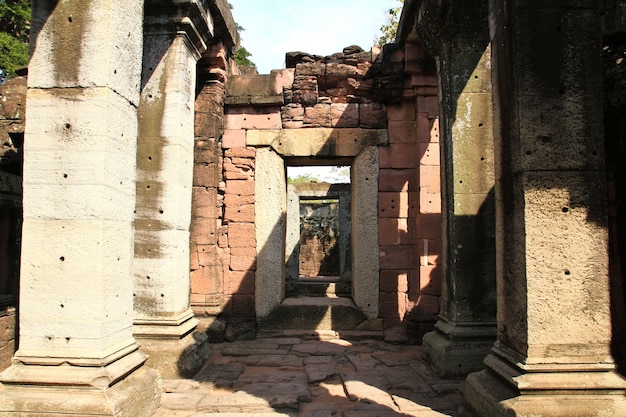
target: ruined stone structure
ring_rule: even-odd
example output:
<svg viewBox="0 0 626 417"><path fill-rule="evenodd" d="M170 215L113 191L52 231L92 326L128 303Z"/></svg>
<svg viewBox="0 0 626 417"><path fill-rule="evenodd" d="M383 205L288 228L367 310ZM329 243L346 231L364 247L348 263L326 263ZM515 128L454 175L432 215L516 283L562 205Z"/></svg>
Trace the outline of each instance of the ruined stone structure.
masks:
<svg viewBox="0 0 626 417"><path fill-rule="evenodd" d="M428 362L440 376L467 376L466 403L477 416L626 416L626 382L615 366L625 364L626 317L621 266L621 191L625 189L619 165L624 115L622 79L624 8L621 1L594 2L460 1L406 0L396 44L365 51L355 45L327 58L296 52L286 54L286 68L265 75L241 73L230 57L239 42L227 1L61 2L42 0L33 4L32 55L25 94L25 78L16 78L0 88L0 123L3 147L0 177L0 358L5 369L0 375L0 415L151 416L159 405L162 378L191 377L209 354L209 340L253 339L258 326L284 327L274 314L297 303L293 255L298 245L292 214L303 198L338 200L340 239L338 278L340 307L357 311L340 331L382 331L387 342L423 343ZM287 186L286 167L304 165L350 166L351 184L294 189ZM14 352L15 307L19 313L19 348ZM17 269L20 214L23 206L21 262ZM28 110L24 129L24 94ZM21 170L22 132L25 157Z"/></svg>

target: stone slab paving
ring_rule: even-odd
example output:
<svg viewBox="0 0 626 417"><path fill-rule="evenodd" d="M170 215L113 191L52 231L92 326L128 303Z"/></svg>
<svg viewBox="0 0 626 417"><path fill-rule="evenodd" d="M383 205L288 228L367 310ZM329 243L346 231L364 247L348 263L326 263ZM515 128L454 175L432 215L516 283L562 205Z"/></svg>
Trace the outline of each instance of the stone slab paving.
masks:
<svg viewBox="0 0 626 417"><path fill-rule="evenodd" d="M201 417L210 416L233 417L379 417L402 416L427 417L471 417L463 407L463 380L440 379L422 360L421 346L393 345L380 340L358 337L354 340L326 332L315 337L315 332L283 332L273 331L269 336L252 341L212 344L210 358L192 380L164 380L162 404L154 417Z"/></svg>

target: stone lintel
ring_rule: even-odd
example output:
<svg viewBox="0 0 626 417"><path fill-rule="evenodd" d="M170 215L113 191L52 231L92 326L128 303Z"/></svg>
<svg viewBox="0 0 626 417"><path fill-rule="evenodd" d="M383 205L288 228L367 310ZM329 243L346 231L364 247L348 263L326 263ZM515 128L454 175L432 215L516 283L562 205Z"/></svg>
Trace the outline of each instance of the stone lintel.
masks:
<svg viewBox="0 0 626 417"><path fill-rule="evenodd" d="M361 151L370 146L388 145L389 141L388 130L382 129L342 128L338 129L326 128L309 128L305 129L265 130L249 130L246 135L246 145L251 146L271 146L279 155L293 157L318 156L357 156Z"/></svg>
<svg viewBox="0 0 626 417"><path fill-rule="evenodd" d="M90 417L114 416L119 417L148 417L154 415L160 404L162 381L160 376L156 370L144 367L139 368L113 386L100 389L92 387L88 388L75 384L71 381L62 382L62 376L70 372L67 366L53 368L39 371L49 373L53 382L49 384L9 384L4 381L3 389L0 393L0 415L18 417L34 417L72 415Z"/></svg>

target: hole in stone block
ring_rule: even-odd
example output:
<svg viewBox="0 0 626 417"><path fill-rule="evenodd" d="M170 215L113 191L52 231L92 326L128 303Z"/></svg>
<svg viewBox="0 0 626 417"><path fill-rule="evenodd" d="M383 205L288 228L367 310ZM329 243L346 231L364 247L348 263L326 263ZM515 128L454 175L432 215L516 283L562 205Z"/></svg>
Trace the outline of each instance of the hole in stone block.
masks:
<svg viewBox="0 0 626 417"><path fill-rule="evenodd" d="M71 15L69 15L68 18L68 22L71 23L73 22L73 19Z"/></svg>
<svg viewBox="0 0 626 417"><path fill-rule="evenodd" d="M62 304L59 305L61 306L59 307L64 308L64 305Z"/></svg>
<svg viewBox="0 0 626 417"><path fill-rule="evenodd" d="M564 272L565 275L570 275L571 273L567 268Z"/></svg>
<svg viewBox="0 0 626 417"><path fill-rule="evenodd" d="M562 210L563 213L567 213L569 210L569 208L567 207L563 207Z"/></svg>
<svg viewBox="0 0 626 417"><path fill-rule="evenodd" d="M64 258L66 257L62 256L58 259L62 262L66 259Z"/></svg>
<svg viewBox="0 0 626 417"><path fill-rule="evenodd" d="M71 128L71 124L69 123L67 123L63 126L67 129L70 129Z"/></svg>
<svg viewBox="0 0 626 417"><path fill-rule="evenodd" d="M530 155L533 153L529 150L527 150L526 153L526 155Z"/></svg>
<svg viewBox="0 0 626 417"><path fill-rule="evenodd" d="M63 178L68 178L68 174L64 173L63 176Z"/></svg>

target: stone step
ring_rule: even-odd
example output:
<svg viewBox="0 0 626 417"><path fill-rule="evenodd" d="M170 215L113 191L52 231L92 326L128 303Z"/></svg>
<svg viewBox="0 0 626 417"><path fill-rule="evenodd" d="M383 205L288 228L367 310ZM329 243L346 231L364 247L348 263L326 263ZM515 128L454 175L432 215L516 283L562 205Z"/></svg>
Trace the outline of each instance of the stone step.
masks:
<svg viewBox="0 0 626 417"><path fill-rule="evenodd" d="M265 318L259 320L258 331L271 330L357 330L361 324L368 321L364 313L359 310L349 298L338 297L334 298L328 297L299 297L295 298L287 298Z"/></svg>
<svg viewBox="0 0 626 417"><path fill-rule="evenodd" d="M323 297L327 296L350 297L352 289L351 286L351 282L331 280L312 280L300 279L300 280L287 283L285 289L287 297L304 296L310 296Z"/></svg>

